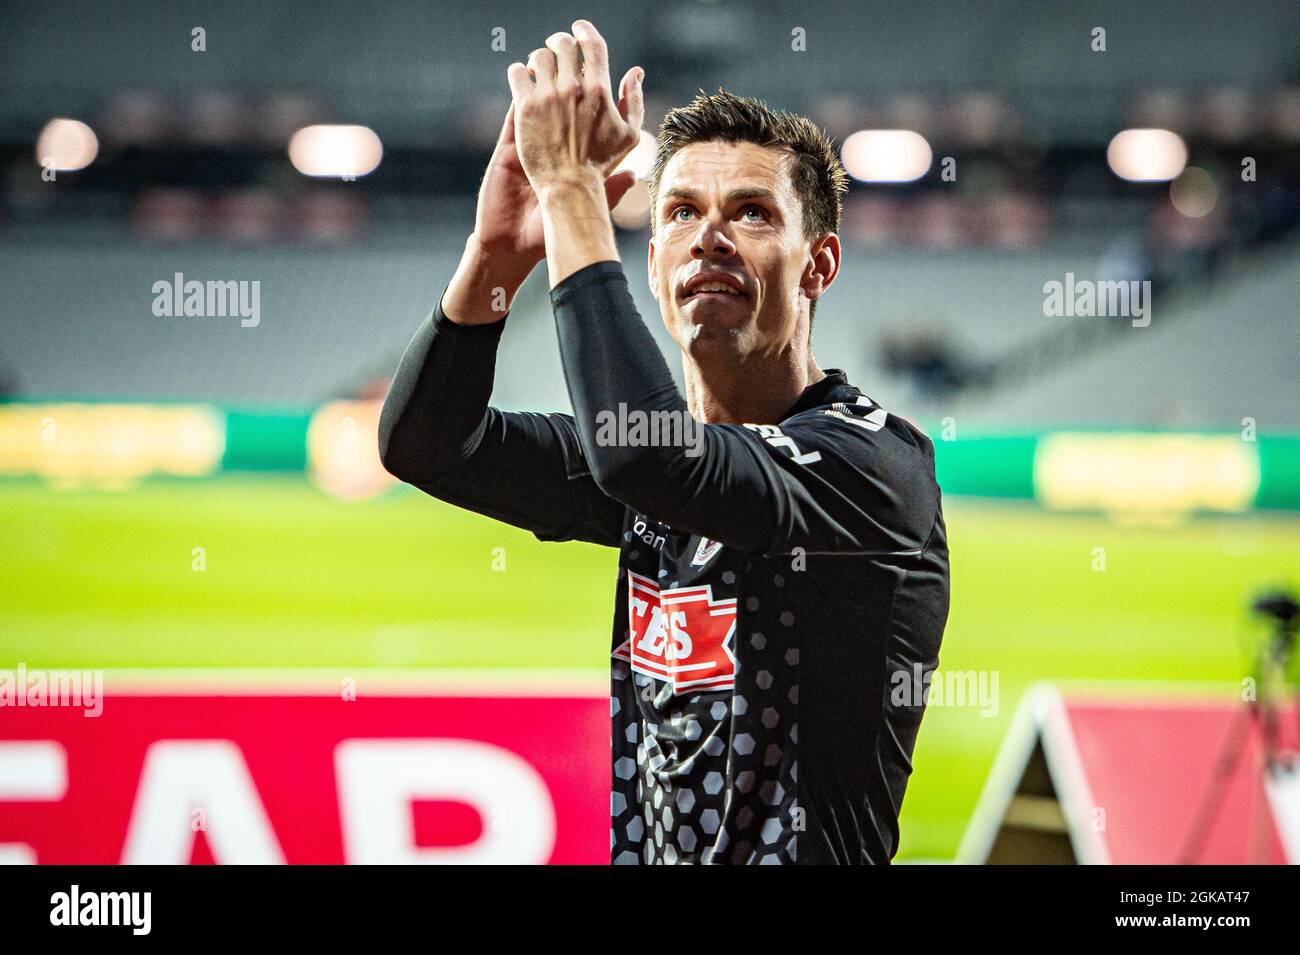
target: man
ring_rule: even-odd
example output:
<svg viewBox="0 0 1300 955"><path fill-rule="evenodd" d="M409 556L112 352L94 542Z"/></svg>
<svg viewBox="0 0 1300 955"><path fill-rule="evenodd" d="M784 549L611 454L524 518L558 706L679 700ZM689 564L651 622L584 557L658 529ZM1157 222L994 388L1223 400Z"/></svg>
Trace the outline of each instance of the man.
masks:
<svg viewBox="0 0 1300 955"><path fill-rule="evenodd" d="M641 69L628 70L613 101L604 41L590 23L579 20L507 73L514 98L480 193L475 231L443 298L405 352L382 413L380 455L391 473L434 496L531 530L542 540L583 540L620 548L612 654L612 860L616 863L887 863L898 849L897 820L924 705L918 675L933 672L949 605L946 538L930 440L813 359L810 343L814 306L839 271L839 203L847 181L830 143L809 121L721 92L669 113L659 134L649 255L649 282L669 331L681 349L687 393L684 401L628 293L607 211L633 183L630 173L609 174L637 141L642 116ZM488 406L504 311L526 275L545 259L573 414L504 413Z"/></svg>

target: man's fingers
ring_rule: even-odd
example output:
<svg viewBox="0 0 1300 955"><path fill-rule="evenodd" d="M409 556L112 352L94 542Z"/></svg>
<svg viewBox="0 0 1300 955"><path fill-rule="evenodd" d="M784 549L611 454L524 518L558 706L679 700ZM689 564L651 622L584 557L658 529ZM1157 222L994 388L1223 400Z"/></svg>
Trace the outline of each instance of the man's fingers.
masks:
<svg viewBox="0 0 1300 955"><path fill-rule="evenodd" d="M580 50L576 40L570 33L558 32L551 35L546 41L546 46L554 55L556 62L556 83L563 88L572 86L579 82L581 77Z"/></svg>
<svg viewBox="0 0 1300 955"><path fill-rule="evenodd" d="M631 170L623 170L611 176L605 180L604 186L609 208L614 209L630 189L636 184L637 178L635 173Z"/></svg>
<svg viewBox="0 0 1300 955"><path fill-rule="evenodd" d="M628 124L640 133L644 118L644 106L643 87L644 71L640 66L629 69L620 83L620 92L618 105L619 113Z"/></svg>
<svg viewBox="0 0 1300 955"><path fill-rule="evenodd" d="M505 146L509 146L514 145L515 141L514 124L514 103L513 100L508 108L498 140L498 145Z"/></svg>
<svg viewBox="0 0 1300 955"><path fill-rule="evenodd" d="M549 87L553 85L556 77L557 70L556 55L550 50L544 47L534 50L529 56L527 62L528 69L531 73L538 88Z"/></svg>
<svg viewBox="0 0 1300 955"><path fill-rule="evenodd" d="M577 20L572 24L573 35L580 45L584 66L584 75L587 82L594 85L602 84L608 91L610 84L607 49L604 39L592 24L585 20Z"/></svg>
<svg viewBox="0 0 1300 955"><path fill-rule="evenodd" d="M523 101L534 89L534 84L528 67L520 63L513 63L508 67L507 76L513 99L511 110L512 114L514 105ZM513 137L513 115L509 121L512 128L511 134Z"/></svg>

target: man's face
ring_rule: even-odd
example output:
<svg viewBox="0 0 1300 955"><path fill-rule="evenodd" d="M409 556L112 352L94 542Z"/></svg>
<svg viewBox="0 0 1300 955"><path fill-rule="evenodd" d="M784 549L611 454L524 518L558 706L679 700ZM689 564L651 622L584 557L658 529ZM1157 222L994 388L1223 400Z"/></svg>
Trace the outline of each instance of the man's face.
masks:
<svg viewBox="0 0 1300 955"><path fill-rule="evenodd" d="M803 299L823 289L822 278L808 275L814 263L814 242L803 234L801 202L794 190L788 170L789 154L747 142L711 141L688 146L675 153L662 174L655 210L655 232L649 248L649 278L667 328L682 349L696 358L727 354L743 357L756 354L778 354L787 350L796 332Z"/></svg>

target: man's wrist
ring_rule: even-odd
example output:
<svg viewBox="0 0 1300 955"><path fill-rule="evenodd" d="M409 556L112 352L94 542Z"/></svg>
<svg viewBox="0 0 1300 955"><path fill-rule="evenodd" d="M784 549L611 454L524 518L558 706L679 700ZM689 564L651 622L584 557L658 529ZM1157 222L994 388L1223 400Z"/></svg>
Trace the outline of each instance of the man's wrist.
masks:
<svg viewBox="0 0 1300 955"><path fill-rule="evenodd" d="M605 196L604 177L598 170L578 167L555 176L534 188L540 205L544 206L560 203L583 202L591 199L602 209L607 211L608 207Z"/></svg>
<svg viewBox="0 0 1300 955"><path fill-rule="evenodd" d="M475 233L470 233L462 258L441 302L443 314L456 324L485 324L501 320L507 313L519 288L537 263L518 260L484 249Z"/></svg>
<svg viewBox="0 0 1300 955"><path fill-rule="evenodd" d="M554 288L570 275L593 262L619 259L603 179L599 173L582 171L553 181L537 190L546 242L550 288Z"/></svg>
<svg viewBox="0 0 1300 955"><path fill-rule="evenodd" d="M494 284L506 286L512 295L524 281L542 258L525 258L485 248L479 240L477 232L472 232L468 238L462 260L462 264L467 264L475 273L495 280Z"/></svg>

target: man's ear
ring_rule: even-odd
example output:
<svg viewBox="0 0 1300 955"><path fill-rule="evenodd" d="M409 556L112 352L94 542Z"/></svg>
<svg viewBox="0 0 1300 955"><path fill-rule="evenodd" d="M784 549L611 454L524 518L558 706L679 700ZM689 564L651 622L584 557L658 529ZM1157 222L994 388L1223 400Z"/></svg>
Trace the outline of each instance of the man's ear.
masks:
<svg viewBox="0 0 1300 955"><path fill-rule="evenodd" d="M837 277L840 264L841 248L838 236L834 233L829 233L813 245L809 262L802 276L801 287L806 298L815 300L825 293Z"/></svg>
<svg viewBox="0 0 1300 955"><path fill-rule="evenodd" d="M657 284L657 267L655 255L655 243L653 237L648 241L648 283L653 297L658 301Z"/></svg>

